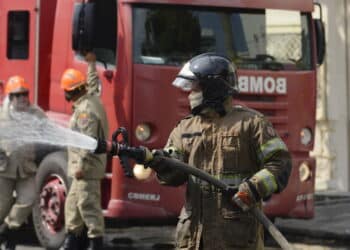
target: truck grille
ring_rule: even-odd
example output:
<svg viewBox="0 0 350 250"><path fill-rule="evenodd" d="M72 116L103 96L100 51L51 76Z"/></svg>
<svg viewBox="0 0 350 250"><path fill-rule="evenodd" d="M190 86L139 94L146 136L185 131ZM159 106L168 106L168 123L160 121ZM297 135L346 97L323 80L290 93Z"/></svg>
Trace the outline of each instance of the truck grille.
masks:
<svg viewBox="0 0 350 250"><path fill-rule="evenodd" d="M271 96L266 96L258 95L260 96L246 95L241 95L238 99L237 97L238 102L248 107L256 110L265 115L272 124L280 136L283 137L288 136L288 102L281 100L281 97Z"/></svg>

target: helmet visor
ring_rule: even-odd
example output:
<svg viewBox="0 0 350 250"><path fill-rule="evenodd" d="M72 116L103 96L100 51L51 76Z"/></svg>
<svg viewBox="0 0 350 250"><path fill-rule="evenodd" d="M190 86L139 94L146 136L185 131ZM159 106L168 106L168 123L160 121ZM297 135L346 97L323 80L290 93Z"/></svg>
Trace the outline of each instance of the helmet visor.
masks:
<svg viewBox="0 0 350 250"><path fill-rule="evenodd" d="M180 71L175 79L172 83L172 85L185 91L190 91L194 88L198 86L198 83L197 78L190 69L190 62L186 63Z"/></svg>
<svg viewBox="0 0 350 250"><path fill-rule="evenodd" d="M198 86L198 82L194 80L186 79L179 76L172 82L172 85L178 88L180 88L184 91L192 91L194 89Z"/></svg>

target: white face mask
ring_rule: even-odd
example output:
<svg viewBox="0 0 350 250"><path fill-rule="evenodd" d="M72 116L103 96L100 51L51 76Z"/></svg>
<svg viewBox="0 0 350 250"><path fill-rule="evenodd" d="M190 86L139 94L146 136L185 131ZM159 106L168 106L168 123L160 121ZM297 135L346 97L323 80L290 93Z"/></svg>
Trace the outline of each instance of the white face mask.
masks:
<svg viewBox="0 0 350 250"><path fill-rule="evenodd" d="M190 103L191 110L192 110L201 104L202 104L203 100L203 95L202 91L193 91L189 94L188 98Z"/></svg>

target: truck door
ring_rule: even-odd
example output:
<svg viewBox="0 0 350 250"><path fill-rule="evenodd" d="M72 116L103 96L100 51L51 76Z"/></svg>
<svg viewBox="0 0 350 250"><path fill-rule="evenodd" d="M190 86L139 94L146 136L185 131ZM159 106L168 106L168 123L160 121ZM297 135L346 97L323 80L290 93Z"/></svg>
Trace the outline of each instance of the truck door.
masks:
<svg viewBox="0 0 350 250"><path fill-rule="evenodd" d="M36 4L37 0L13 0L9 1L0 1L0 80L4 85L8 78L13 75L22 75L30 86L30 100L34 102L36 90L35 88L36 74L36 37L38 36L36 28L37 13L36 8Z"/></svg>

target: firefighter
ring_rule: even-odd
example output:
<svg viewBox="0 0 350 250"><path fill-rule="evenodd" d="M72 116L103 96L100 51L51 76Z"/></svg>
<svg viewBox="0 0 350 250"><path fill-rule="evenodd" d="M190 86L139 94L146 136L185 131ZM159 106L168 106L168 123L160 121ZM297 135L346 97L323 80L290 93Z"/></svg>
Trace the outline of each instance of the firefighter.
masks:
<svg viewBox="0 0 350 250"><path fill-rule="evenodd" d="M0 208L0 238L0 242L5 242L5 249L15 249L16 241L16 232L27 219L30 214L36 197L35 178L35 174L37 169L37 165L35 161L36 154L34 145L18 145L14 146L7 142L0 142ZM0 112L0 121L16 120L21 121L21 113L25 112L39 118L47 119L45 113L37 106L30 104L29 97L29 87L26 81L20 76L12 76L7 82L5 89L6 97ZM15 199L13 195L14 190L16 193Z"/></svg>
<svg viewBox="0 0 350 250"><path fill-rule="evenodd" d="M72 179L72 183L65 204L65 223L67 235L64 244L64 249L69 250L84 249L85 247L80 245L80 237L84 237L84 227L87 227L87 234L89 241L90 249L95 250L102 249L104 229L104 220L102 212L101 204L100 181L104 177L106 161L106 154L95 154L86 150L74 148L68 148L68 174ZM73 103L73 108L74 112L71 117L69 127L73 130L98 139L106 139L108 135L108 124L105 110L98 96L93 93L88 93L89 85L94 86L99 84L95 82L87 82L84 75L79 71L75 69L67 69L63 74L61 81L61 87L64 91L66 100ZM97 81L97 77L92 78Z"/></svg>
<svg viewBox="0 0 350 250"><path fill-rule="evenodd" d="M236 70L234 65L228 58L212 53L206 53L195 57L185 64L172 84L185 91L191 91L188 97L192 114L180 121L172 131L164 149L154 153L169 155L207 172L231 186L239 187L237 193L221 192L205 182L174 170L169 166L164 166L161 161L154 160L149 164L157 173L157 177L162 184L177 186L187 183L186 202L181 212L176 230L176 249L214 249L218 250L239 249L263 249L263 229L261 224L247 211L254 206L261 209L262 199L266 199L274 193L281 192L287 184L291 169L291 159L287 148L270 123L261 113L243 106L232 106L233 94L238 93Z"/></svg>

